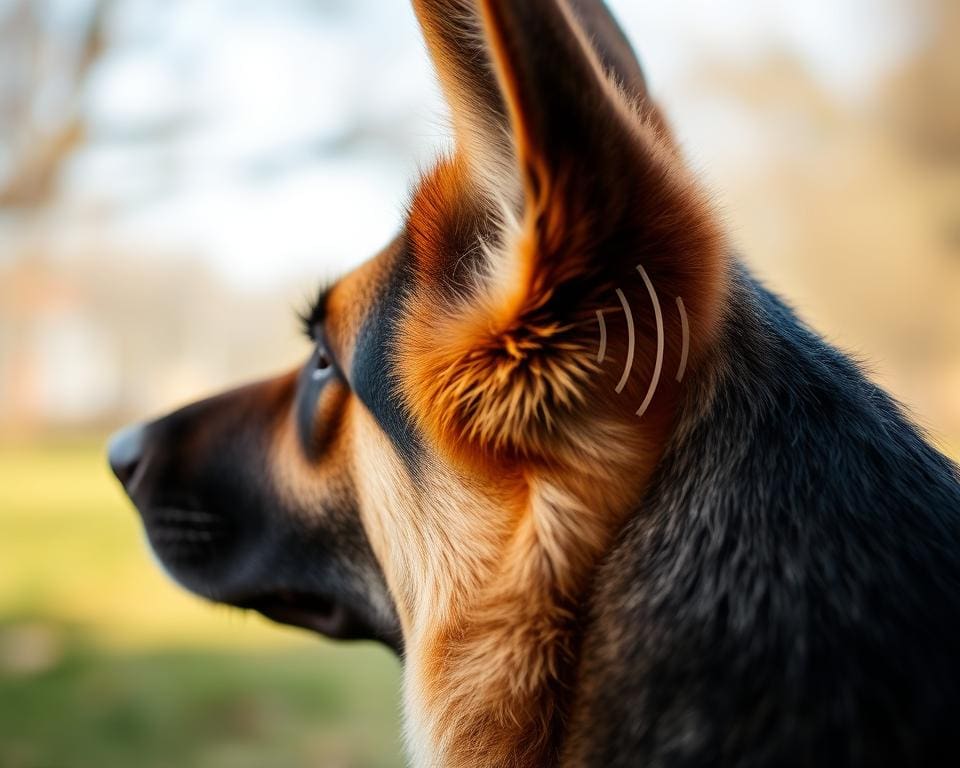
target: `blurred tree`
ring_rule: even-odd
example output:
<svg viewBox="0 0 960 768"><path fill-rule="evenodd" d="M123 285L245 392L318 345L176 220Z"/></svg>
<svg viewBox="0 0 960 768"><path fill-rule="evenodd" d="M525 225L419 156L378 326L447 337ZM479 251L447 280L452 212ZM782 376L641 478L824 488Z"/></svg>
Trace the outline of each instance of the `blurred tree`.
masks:
<svg viewBox="0 0 960 768"><path fill-rule="evenodd" d="M739 244L755 267L828 337L863 358L878 380L915 409L919 419L951 436L960 433L960 217L960 48L956 45L960 8L956 0L920 0L912 5L915 22L924 33L906 58L858 99L850 99L826 87L805 61L781 49L771 49L763 62L707 61L694 84L701 96L730 99L743 129L730 144L732 159L719 177Z"/></svg>
<svg viewBox="0 0 960 768"><path fill-rule="evenodd" d="M48 201L55 190L58 173L71 152L81 144L85 133L85 124L81 106L81 97L86 78L104 52L106 22L114 0L93 0L84 22L79 25L80 33L72 48L55 27L44 17L41 5L30 0L18 0L0 20L0 70L5 73L0 82L0 145L3 153L0 168L0 207L37 207ZM48 97L52 90L57 96L55 105ZM62 60L65 54L70 58L65 64Z"/></svg>
<svg viewBox="0 0 960 768"><path fill-rule="evenodd" d="M960 4L954 0L922 0L925 39L914 57L892 78L884 95L889 117L922 156L938 164L947 163L960 166L960 47L957 43L957 35L960 30Z"/></svg>

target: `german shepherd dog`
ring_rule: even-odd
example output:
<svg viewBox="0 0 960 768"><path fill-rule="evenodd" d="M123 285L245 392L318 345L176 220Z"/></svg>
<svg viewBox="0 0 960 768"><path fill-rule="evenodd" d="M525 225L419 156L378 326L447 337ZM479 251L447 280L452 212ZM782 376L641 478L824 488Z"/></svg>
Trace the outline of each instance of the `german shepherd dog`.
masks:
<svg viewBox="0 0 960 768"><path fill-rule="evenodd" d="M110 463L141 513L152 547L176 581L198 594L337 638L376 638L403 656L406 738L415 766L960 766L960 475L884 393L749 274L733 253L716 210L689 170L620 29L600 0L413 0L451 114L457 146L418 181L398 237L370 261L323 291L303 320L314 351L301 369L194 404L113 438Z"/></svg>

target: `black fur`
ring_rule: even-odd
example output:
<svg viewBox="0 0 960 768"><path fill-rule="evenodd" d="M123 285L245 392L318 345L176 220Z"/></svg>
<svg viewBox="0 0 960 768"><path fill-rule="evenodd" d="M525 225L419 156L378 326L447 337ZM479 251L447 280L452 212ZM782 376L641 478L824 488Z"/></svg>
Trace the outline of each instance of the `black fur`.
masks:
<svg viewBox="0 0 960 768"><path fill-rule="evenodd" d="M415 428L410 415L402 400L392 356L403 347L397 336L398 317L402 309L404 299L413 284L411 255L405 236L400 236L391 247L395 250L389 279L384 282L380 294L367 314L356 341L351 376L353 391L376 419L396 448L412 475L416 473L419 458L423 455L422 437Z"/></svg>
<svg viewBox="0 0 960 768"><path fill-rule="evenodd" d="M960 766L960 741L952 731L960 706L960 479L957 468L927 444L894 401L866 379L857 366L805 327L781 301L740 271L712 373L690 383L686 414L641 506L598 575L580 674L582 693L574 712L572 741L584 763L593 766L736 766L742 768L805 766Z"/></svg>

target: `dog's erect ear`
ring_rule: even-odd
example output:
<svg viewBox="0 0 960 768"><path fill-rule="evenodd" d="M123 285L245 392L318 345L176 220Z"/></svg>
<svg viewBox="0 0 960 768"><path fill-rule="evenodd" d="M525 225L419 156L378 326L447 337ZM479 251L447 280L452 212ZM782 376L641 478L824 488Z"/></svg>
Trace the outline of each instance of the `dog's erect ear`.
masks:
<svg viewBox="0 0 960 768"><path fill-rule="evenodd" d="M477 0L412 0L445 96L451 107L458 148L481 184L490 183L500 193L513 168L511 160L512 147L508 139L508 117L501 90L494 74L489 48L482 27L480 4ZM571 0L570 5L578 24L599 60L606 75L621 87L634 108L659 130L664 140L672 140L666 121L649 95L643 71L626 37L602 0Z"/></svg>
<svg viewBox="0 0 960 768"><path fill-rule="evenodd" d="M645 94L642 73L603 4L582 0L571 7L563 0L481 0L477 3L415 0L454 115L458 153L423 180L410 209L410 239L421 278L405 312L404 354L397 359L404 393L414 416L447 446L556 460L558 451L584 455L588 420L598 441L612 438L612 427L640 405L646 385L638 381L687 356L679 319L665 323L653 293L671 302L682 296L689 319L691 360L713 325L724 268L724 241L712 211L665 134L663 122L636 108ZM600 316L616 307L617 296L646 310L611 332L605 353L598 352ZM518 182L491 215L491 162L494 175L510 175ZM456 271L467 256L470 236L483 241L469 261L475 272L465 292ZM629 376L636 346L636 375ZM612 68L621 87L605 74ZM625 365L624 380L612 391Z"/></svg>

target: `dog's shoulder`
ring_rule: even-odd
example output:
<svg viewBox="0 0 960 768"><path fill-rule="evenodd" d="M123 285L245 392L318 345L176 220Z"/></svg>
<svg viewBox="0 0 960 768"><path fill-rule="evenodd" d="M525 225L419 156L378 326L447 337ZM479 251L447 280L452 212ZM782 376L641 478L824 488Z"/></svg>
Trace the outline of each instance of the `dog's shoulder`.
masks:
<svg viewBox="0 0 960 768"><path fill-rule="evenodd" d="M587 630L567 751L569 765L726 765L735 766L960 764L960 743L948 732L948 720L960 693L960 485L956 467L928 445L892 400L864 377L857 366L806 329L781 302L744 276L734 305L737 333L729 337L714 375L691 387L690 422L682 425L643 504L598 574L591 627ZM952 762L939 762L952 749Z"/></svg>

